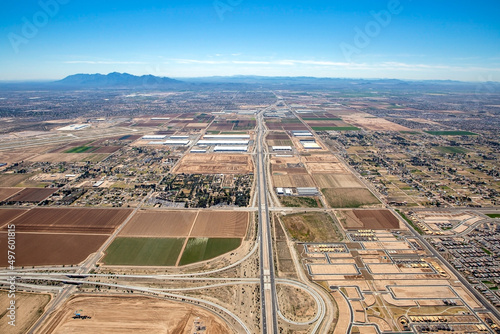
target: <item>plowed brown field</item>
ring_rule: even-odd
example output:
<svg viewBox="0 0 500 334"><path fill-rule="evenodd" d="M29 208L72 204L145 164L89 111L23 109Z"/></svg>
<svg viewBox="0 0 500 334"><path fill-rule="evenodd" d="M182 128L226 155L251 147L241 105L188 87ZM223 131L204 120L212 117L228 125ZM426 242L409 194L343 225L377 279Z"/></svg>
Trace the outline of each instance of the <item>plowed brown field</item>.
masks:
<svg viewBox="0 0 500 334"><path fill-rule="evenodd" d="M356 187L362 188L364 187L359 181L353 174L313 174L314 181L315 181L319 188L358 188Z"/></svg>
<svg viewBox="0 0 500 334"><path fill-rule="evenodd" d="M0 209L0 227L7 224L8 223L13 219L25 212L28 210L26 209Z"/></svg>
<svg viewBox="0 0 500 334"><path fill-rule="evenodd" d="M57 188L26 188L21 191L15 195L8 199L9 202L39 202L45 199L54 193L59 189Z"/></svg>
<svg viewBox="0 0 500 334"><path fill-rule="evenodd" d="M21 191L24 188L0 188L0 201L3 201L7 199L13 195Z"/></svg>
<svg viewBox="0 0 500 334"><path fill-rule="evenodd" d="M141 211L137 213L121 232L119 236L128 237L187 237L195 219L197 213L194 211Z"/></svg>
<svg viewBox="0 0 500 334"><path fill-rule="evenodd" d="M399 220L388 210L353 210L356 217L363 222L364 228L369 229L395 229L399 228Z"/></svg>
<svg viewBox="0 0 500 334"><path fill-rule="evenodd" d="M86 233L111 234L117 226L121 224L132 211L128 209L101 209L79 208L66 208L62 209L56 208L35 208L11 222L16 225L16 231L60 233Z"/></svg>
<svg viewBox="0 0 500 334"><path fill-rule="evenodd" d="M64 265L77 264L83 261L92 253L96 252L99 248L107 239L108 235L88 235L66 234L50 234L28 233L16 233L16 266ZM7 254L7 233L0 232L0 253ZM7 256L4 256L0 258L0 267L7 267ZM16 225L16 231L18 230Z"/></svg>
<svg viewBox="0 0 500 334"><path fill-rule="evenodd" d="M233 238L244 237L246 234L249 218L249 214L246 212L219 212L201 211L196 220L195 225L191 233L190 237L206 237L210 238L221 237Z"/></svg>

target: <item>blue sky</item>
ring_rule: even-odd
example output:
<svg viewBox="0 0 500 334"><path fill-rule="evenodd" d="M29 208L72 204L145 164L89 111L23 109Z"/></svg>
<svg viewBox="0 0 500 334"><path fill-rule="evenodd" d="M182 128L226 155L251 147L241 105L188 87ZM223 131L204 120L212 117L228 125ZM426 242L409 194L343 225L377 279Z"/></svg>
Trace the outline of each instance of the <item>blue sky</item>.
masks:
<svg viewBox="0 0 500 334"><path fill-rule="evenodd" d="M108 73L113 71L174 77L188 77L237 74L366 78L445 79L472 81L500 81L500 4L499 0L483 1L458 0L452 1L405 0L307 1L212 0L200 1L158 1L148 0L136 1L52 0L30 1L4 0L0 17L0 80L27 80L58 79L74 73ZM377 20L373 13L380 13Z"/></svg>

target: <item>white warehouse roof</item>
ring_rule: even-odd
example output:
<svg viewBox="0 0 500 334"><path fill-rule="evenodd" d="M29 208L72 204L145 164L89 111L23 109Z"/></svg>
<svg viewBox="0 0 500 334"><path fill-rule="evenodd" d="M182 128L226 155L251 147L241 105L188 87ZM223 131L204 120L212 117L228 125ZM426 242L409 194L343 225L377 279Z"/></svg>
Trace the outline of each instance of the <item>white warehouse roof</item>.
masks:
<svg viewBox="0 0 500 334"><path fill-rule="evenodd" d="M272 146L273 151L291 151L292 149L292 147L290 146Z"/></svg>
<svg viewBox="0 0 500 334"><path fill-rule="evenodd" d="M202 138L207 139L250 139L250 135L242 134L232 134L230 135L206 135Z"/></svg>
<svg viewBox="0 0 500 334"><path fill-rule="evenodd" d="M209 146L214 145L248 145L249 141L250 140L199 140L197 144L200 145L205 145Z"/></svg>
<svg viewBox="0 0 500 334"><path fill-rule="evenodd" d="M312 136L312 133L308 131L292 131L293 135L298 137L303 136Z"/></svg>
<svg viewBox="0 0 500 334"><path fill-rule="evenodd" d="M319 145L315 142L301 142L301 143L305 149L321 149L321 146Z"/></svg>
<svg viewBox="0 0 500 334"><path fill-rule="evenodd" d="M167 136L165 135L146 135L141 138L144 140L159 140L167 138Z"/></svg>
<svg viewBox="0 0 500 334"><path fill-rule="evenodd" d="M224 152L230 151L247 152L248 150L248 146L215 146L214 150L215 152L226 151Z"/></svg>
<svg viewBox="0 0 500 334"><path fill-rule="evenodd" d="M188 140L167 140L163 143L166 145L179 145L181 146L188 145L190 141Z"/></svg>

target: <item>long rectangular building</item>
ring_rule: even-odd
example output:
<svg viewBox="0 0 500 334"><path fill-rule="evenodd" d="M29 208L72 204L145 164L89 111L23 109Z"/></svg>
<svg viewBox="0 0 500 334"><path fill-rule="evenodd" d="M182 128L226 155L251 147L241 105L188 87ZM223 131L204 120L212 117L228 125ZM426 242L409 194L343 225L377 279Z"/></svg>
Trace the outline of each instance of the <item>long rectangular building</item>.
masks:
<svg viewBox="0 0 500 334"><path fill-rule="evenodd" d="M215 146L214 151L215 152L247 152L248 150L248 146Z"/></svg>
<svg viewBox="0 0 500 334"><path fill-rule="evenodd" d="M247 145L249 144L249 140L215 140L211 139L209 140L199 140L197 144L198 145L203 146L201 145L208 146L224 146L229 145L233 146L238 145Z"/></svg>
<svg viewBox="0 0 500 334"><path fill-rule="evenodd" d="M206 135L202 138L207 139L213 140L215 139L219 139L223 140L226 139L250 139L250 135L244 134L232 134L228 135Z"/></svg>

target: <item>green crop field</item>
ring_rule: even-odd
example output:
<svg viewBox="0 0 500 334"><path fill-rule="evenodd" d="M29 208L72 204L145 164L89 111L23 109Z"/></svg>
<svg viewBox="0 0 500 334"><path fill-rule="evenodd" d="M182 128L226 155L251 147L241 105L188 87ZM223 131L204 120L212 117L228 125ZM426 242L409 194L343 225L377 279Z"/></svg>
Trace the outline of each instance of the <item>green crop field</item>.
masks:
<svg viewBox="0 0 500 334"><path fill-rule="evenodd" d="M500 218L500 214L487 214L485 215L491 218Z"/></svg>
<svg viewBox="0 0 500 334"><path fill-rule="evenodd" d="M197 262L208 260L231 251L237 248L241 245L241 239L237 238L190 238L183 253L179 265L185 265Z"/></svg>
<svg viewBox="0 0 500 334"><path fill-rule="evenodd" d="M120 237L115 239L106 251L107 254L104 259L104 263L111 265L125 265L148 266L174 266L176 262L185 240L184 238L132 238Z"/></svg>
<svg viewBox="0 0 500 334"><path fill-rule="evenodd" d="M78 146L80 147L75 147L68 150L63 153L83 153L97 149L97 147L87 146Z"/></svg>
<svg viewBox="0 0 500 334"><path fill-rule="evenodd" d="M318 131L359 131L360 129L360 128L352 126L347 126L349 127L312 127L313 130Z"/></svg>
<svg viewBox="0 0 500 334"><path fill-rule="evenodd" d="M441 147L436 147L436 151L437 150L442 153L449 154L457 153L462 154L466 153L469 151L466 149L461 147L451 146L443 146Z"/></svg>
<svg viewBox="0 0 500 334"><path fill-rule="evenodd" d="M443 136L460 136L464 135L475 136L479 134L467 131L462 131L456 130L458 131L424 131L427 133L432 135Z"/></svg>

